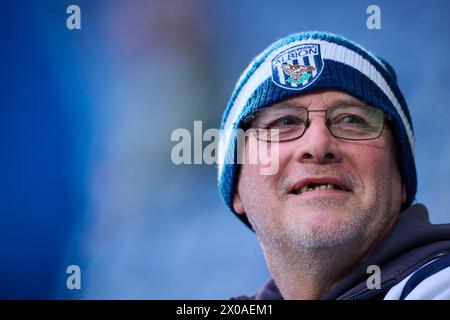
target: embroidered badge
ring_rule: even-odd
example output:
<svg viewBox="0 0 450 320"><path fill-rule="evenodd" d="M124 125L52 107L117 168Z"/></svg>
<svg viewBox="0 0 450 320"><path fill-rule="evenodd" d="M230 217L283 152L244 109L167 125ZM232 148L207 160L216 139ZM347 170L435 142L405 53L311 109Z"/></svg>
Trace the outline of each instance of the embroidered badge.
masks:
<svg viewBox="0 0 450 320"><path fill-rule="evenodd" d="M284 88L294 90L300 90L308 86L316 80L323 69L324 64L320 52L320 44L303 44L285 49L272 59L272 81L277 85Z"/></svg>

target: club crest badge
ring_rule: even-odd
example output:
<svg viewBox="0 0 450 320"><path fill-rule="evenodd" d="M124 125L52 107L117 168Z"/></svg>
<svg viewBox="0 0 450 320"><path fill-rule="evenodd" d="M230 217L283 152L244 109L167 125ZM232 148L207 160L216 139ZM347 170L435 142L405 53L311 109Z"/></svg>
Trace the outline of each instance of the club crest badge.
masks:
<svg viewBox="0 0 450 320"><path fill-rule="evenodd" d="M277 85L284 88L294 90L301 90L314 82L319 76L323 69L324 64L321 56L319 44L303 44L291 47L281 52L272 59L272 81Z"/></svg>

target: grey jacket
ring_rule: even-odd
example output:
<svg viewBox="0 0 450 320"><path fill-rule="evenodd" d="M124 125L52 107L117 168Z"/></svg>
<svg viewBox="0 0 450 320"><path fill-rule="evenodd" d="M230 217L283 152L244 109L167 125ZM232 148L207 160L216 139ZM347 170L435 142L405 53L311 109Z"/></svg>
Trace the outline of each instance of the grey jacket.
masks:
<svg viewBox="0 0 450 320"><path fill-rule="evenodd" d="M387 295L392 299L404 299L416 289L434 293L427 298L441 297L450 297L450 241L450 224L434 225L430 223L427 209L421 204L414 204L400 214L391 231L385 239L381 241L368 257L346 277L331 291L321 298L325 300L355 300L384 299ZM232 299L240 300L278 300L283 299L273 280L269 279L253 296L239 296ZM367 280L371 274L366 273L367 267L371 265L378 265L381 270L381 289L368 289ZM429 288L434 283L426 280L433 276L442 278L439 288ZM416 292L410 297L428 297ZM444 291L449 294L439 296L436 290ZM399 293L393 295L394 291Z"/></svg>

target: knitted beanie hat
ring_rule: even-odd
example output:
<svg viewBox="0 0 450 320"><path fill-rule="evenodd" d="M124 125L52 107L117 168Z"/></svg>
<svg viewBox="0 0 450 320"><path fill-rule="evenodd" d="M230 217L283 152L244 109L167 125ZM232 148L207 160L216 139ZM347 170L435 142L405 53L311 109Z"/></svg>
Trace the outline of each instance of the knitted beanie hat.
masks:
<svg viewBox="0 0 450 320"><path fill-rule="evenodd" d="M243 73L237 83L225 110L221 124L221 132L218 167L218 183L221 195L225 203L233 212L233 198L236 186L239 167L237 160L237 138L236 131L242 124L242 120L255 111L291 97L318 90L329 89L341 90L367 102L371 105L380 108L393 119L393 135L399 154L399 162L402 179L406 189L407 201L404 207L410 206L416 194L417 182L414 154L414 135L411 119L406 102L398 86L394 70L388 63L359 45L341 36L325 32L304 32L294 34L275 42L254 59ZM251 227L245 215L237 215L247 226Z"/></svg>

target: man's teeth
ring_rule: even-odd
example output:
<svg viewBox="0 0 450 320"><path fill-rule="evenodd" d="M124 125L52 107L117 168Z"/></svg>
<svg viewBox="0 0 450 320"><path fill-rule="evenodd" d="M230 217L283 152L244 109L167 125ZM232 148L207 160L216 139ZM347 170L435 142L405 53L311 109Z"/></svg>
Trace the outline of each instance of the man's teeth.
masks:
<svg viewBox="0 0 450 320"><path fill-rule="evenodd" d="M296 191L297 195L298 194L311 191L322 190L340 190L340 188L333 184L323 184L319 185L306 185Z"/></svg>

